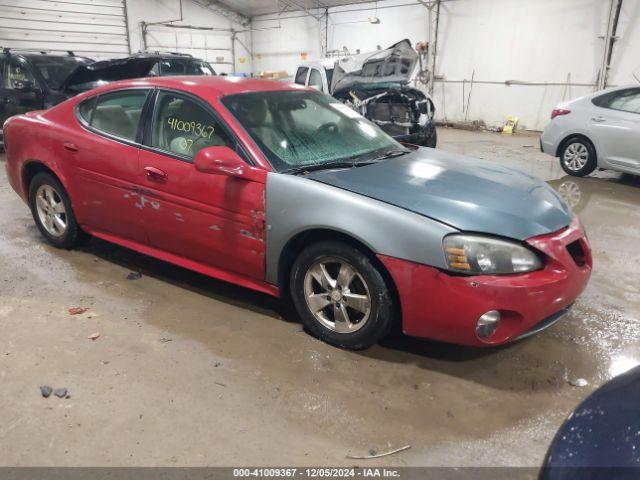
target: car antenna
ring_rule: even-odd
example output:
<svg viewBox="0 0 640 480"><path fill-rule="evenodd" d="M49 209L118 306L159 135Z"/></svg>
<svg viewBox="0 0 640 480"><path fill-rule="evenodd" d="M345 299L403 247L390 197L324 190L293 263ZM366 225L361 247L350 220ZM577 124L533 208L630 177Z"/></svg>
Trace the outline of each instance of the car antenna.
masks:
<svg viewBox="0 0 640 480"><path fill-rule="evenodd" d="M67 52L69 56L74 57L75 57L75 55L73 51L69 50Z"/></svg>

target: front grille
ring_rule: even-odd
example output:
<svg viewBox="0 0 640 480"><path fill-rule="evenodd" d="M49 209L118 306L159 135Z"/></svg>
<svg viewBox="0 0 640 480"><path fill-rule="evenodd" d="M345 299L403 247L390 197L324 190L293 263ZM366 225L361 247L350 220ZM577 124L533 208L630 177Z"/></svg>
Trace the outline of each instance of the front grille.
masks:
<svg viewBox="0 0 640 480"><path fill-rule="evenodd" d="M576 264L581 267L586 264L586 256L581 243L580 240L577 240L569 244L568 244L566 248Z"/></svg>

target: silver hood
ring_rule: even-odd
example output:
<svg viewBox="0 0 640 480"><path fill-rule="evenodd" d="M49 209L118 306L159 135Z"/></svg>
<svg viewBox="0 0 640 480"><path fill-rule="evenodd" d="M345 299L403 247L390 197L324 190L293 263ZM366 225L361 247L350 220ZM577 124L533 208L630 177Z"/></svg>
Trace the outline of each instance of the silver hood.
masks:
<svg viewBox="0 0 640 480"><path fill-rule="evenodd" d="M486 233L521 240L553 232L569 225L572 218L570 210L553 189L539 179L519 171L496 164L427 148L420 148L415 151L399 157L364 166L347 169L316 171L309 174L307 178L388 203L438 221L462 231Z"/></svg>
<svg viewBox="0 0 640 480"><path fill-rule="evenodd" d="M413 49L409 40L405 39L384 50L343 57L336 60L333 73L330 91L334 93L357 86L390 83L408 84L415 67L418 57L417 52Z"/></svg>

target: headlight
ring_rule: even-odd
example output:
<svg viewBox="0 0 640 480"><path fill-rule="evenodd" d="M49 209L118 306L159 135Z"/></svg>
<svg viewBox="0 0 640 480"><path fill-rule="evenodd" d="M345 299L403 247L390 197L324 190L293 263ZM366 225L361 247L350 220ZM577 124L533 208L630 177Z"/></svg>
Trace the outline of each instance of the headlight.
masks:
<svg viewBox="0 0 640 480"><path fill-rule="evenodd" d="M470 274L507 274L527 272L542 268L541 259L531 250L517 243L482 236L462 234L454 234L445 237L443 243L446 258L449 270Z"/></svg>

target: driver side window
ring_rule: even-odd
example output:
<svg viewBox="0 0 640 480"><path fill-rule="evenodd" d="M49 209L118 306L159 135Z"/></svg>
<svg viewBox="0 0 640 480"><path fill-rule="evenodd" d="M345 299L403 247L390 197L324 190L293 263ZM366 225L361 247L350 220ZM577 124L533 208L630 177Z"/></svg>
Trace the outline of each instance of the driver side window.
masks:
<svg viewBox="0 0 640 480"><path fill-rule="evenodd" d="M221 126L214 116L196 101L185 96L168 92L160 92L154 113L151 146L189 159L194 157L198 151L204 148L214 146L227 146L234 149L235 142Z"/></svg>
<svg viewBox="0 0 640 480"><path fill-rule="evenodd" d="M16 82L23 83L29 82L35 85L35 79L24 63L15 58L12 58L4 63L3 80L4 88L13 89L16 87Z"/></svg>

